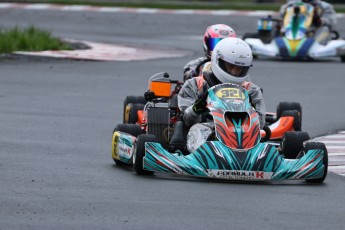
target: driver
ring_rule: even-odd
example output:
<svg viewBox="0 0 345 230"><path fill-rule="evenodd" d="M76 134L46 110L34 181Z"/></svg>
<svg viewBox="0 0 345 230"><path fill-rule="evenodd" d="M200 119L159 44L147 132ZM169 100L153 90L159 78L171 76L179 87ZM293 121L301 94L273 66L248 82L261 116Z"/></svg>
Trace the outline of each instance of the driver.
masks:
<svg viewBox="0 0 345 230"><path fill-rule="evenodd" d="M310 4L314 6L314 12L313 16L312 25L316 30L315 34L316 38L319 36L321 36L321 32L330 32L337 22L336 13L332 5L324 1L318 0L302 0L302 2ZM289 0L285 5L281 6L279 13L282 18L284 18L286 8L295 2L297 2Z"/></svg>
<svg viewBox="0 0 345 230"><path fill-rule="evenodd" d="M253 105L260 116L260 127L263 128L265 124L265 119L266 111L265 104L260 87L248 81L249 77L248 71L252 64L253 57L251 49L247 43L238 38L229 37L231 38L225 38L218 42L212 53L211 60L211 69L203 72L201 76L189 79L184 84L178 95L178 105L180 110L184 112L183 117L185 124L189 127L202 121L202 113L207 110L206 103L208 88L223 83L231 83L239 85L245 88L249 93Z"/></svg>
<svg viewBox="0 0 345 230"><path fill-rule="evenodd" d="M234 30L230 27L224 24L215 24L210 26L206 29L206 30L203 41L204 57L200 57L194 60L189 61L184 67L183 69L184 75L184 81L194 77L199 76L204 64L210 61L212 52L216 44L222 39L226 37L236 37L236 34Z"/></svg>

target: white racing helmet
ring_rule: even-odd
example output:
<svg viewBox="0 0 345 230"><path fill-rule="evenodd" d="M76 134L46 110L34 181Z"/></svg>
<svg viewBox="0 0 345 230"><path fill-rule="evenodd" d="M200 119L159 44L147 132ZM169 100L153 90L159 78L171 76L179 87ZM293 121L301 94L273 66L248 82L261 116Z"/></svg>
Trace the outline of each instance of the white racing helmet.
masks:
<svg viewBox="0 0 345 230"><path fill-rule="evenodd" d="M223 83L232 83L240 85L245 81L249 79L248 71L252 64L253 57L252 55L252 51L248 44L242 40L238 38L228 37L230 38L225 38L218 42L214 49L212 53L211 60L211 69L214 74L219 81Z"/></svg>

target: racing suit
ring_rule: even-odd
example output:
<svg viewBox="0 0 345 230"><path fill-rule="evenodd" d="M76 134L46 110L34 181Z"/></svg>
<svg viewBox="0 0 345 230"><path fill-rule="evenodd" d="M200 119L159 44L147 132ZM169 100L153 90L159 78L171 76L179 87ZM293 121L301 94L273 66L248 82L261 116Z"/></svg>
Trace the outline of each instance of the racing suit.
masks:
<svg viewBox="0 0 345 230"><path fill-rule="evenodd" d="M315 40L322 44L327 44L329 37L324 35L330 33L337 22L336 13L332 5L324 1L319 0L315 0L310 4L315 7L314 12L314 16L312 24L312 28L316 29L315 30L315 34L314 36ZM284 18L286 8L295 2L297 2L289 0L285 5L281 6L279 13L282 19L283 18Z"/></svg>
<svg viewBox="0 0 345 230"><path fill-rule="evenodd" d="M193 125L202 121L202 114L196 114L193 110L193 104L208 88L221 83L211 79L216 79L216 78L211 71L205 71L202 76L192 78L186 81L180 91L178 95L178 105L180 110L183 111L183 119L186 125L190 127ZM265 124L266 108L261 89L253 83L249 82L243 82L241 86L245 88L249 93L251 101L254 106L260 117L260 124L261 130Z"/></svg>
<svg viewBox="0 0 345 230"><path fill-rule="evenodd" d="M210 59L206 57L200 57L196 59L189 61L183 68L184 78L183 76L184 81L185 81L194 77L200 76L202 67L205 63L210 61Z"/></svg>

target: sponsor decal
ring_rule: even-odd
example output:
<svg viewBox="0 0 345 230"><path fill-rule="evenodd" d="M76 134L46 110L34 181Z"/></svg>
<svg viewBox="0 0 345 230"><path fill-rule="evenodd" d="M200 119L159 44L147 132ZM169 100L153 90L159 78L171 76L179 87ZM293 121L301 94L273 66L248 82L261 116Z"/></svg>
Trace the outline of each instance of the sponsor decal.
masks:
<svg viewBox="0 0 345 230"><path fill-rule="evenodd" d="M223 30L219 30L219 34L224 36L228 36L229 35L229 31Z"/></svg>
<svg viewBox="0 0 345 230"><path fill-rule="evenodd" d="M134 147L132 143L135 141L130 137L129 137L117 135L115 136L114 145L114 154L117 159L130 159L132 156Z"/></svg>
<svg viewBox="0 0 345 230"><path fill-rule="evenodd" d="M245 66L245 63L240 62L236 61L235 62L236 65ZM244 57L239 57L242 58L246 58Z"/></svg>
<svg viewBox="0 0 345 230"><path fill-rule="evenodd" d="M288 124L289 119L285 118L284 120L283 118L283 123L281 124L283 128L284 127Z"/></svg>
<svg viewBox="0 0 345 230"><path fill-rule="evenodd" d="M235 104L243 104L243 101L241 100L236 100L236 99L232 102Z"/></svg>
<svg viewBox="0 0 345 230"><path fill-rule="evenodd" d="M254 171L236 170L218 170L208 169L207 172L209 177L221 178L225 179L246 180L267 180L272 178L273 172Z"/></svg>
<svg viewBox="0 0 345 230"><path fill-rule="evenodd" d="M218 50L217 51L217 59L216 57L217 60L221 59L224 60L222 53Z"/></svg>
<svg viewBox="0 0 345 230"><path fill-rule="evenodd" d="M208 63L205 63L203 67L202 72L209 71L211 71L211 62L206 62Z"/></svg>

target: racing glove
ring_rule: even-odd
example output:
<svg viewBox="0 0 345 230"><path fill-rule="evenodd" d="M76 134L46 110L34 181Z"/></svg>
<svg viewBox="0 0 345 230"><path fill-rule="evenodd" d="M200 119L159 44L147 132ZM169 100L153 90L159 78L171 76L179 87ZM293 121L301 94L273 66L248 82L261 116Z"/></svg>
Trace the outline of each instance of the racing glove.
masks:
<svg viewBox="0 0 345 230"><path fill-rule="evenodd" d="M197 99L193 105L193 110L196 114L200 114L206 111L207 109L206 104L207 106L206 98L207 100L208 94L208 90L206 90L205 93L204 93Z"/></svg>

